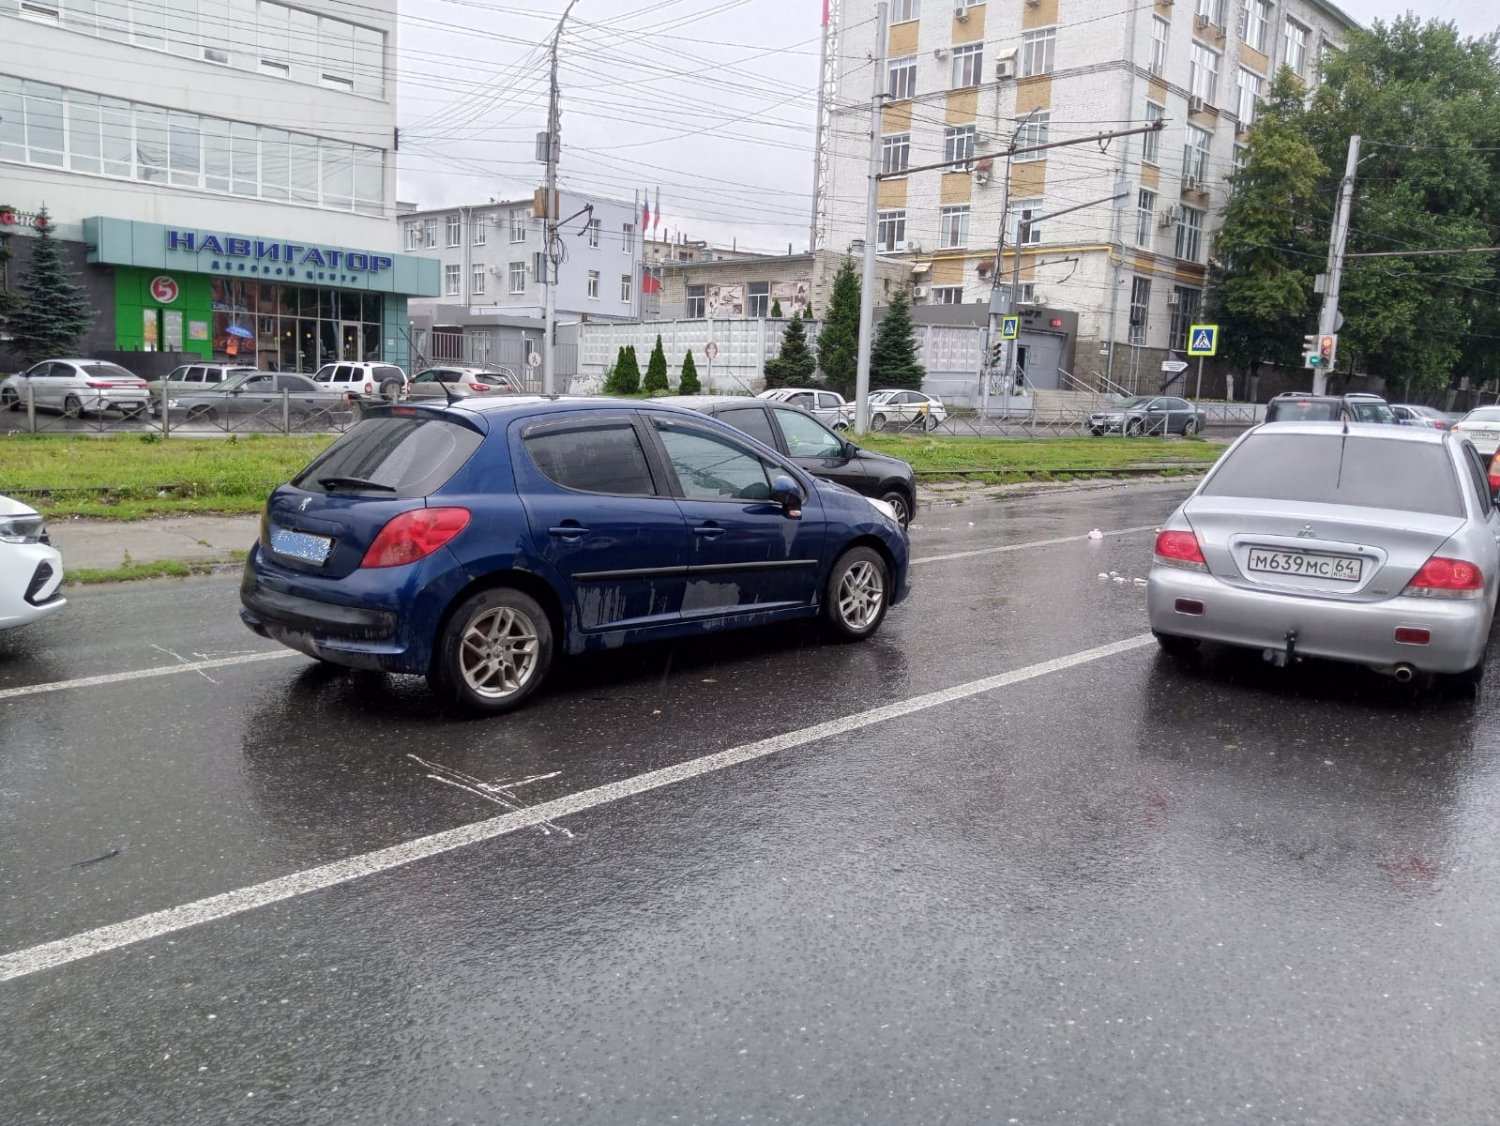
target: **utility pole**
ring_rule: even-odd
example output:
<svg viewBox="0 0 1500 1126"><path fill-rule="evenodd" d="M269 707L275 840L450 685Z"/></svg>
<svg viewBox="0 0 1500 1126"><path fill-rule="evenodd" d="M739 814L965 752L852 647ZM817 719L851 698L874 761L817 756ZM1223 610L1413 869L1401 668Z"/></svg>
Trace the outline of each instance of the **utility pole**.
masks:
<svg viewBox="0 0 1500 1126"><path fill-rule="evenodd" d="M546 181L544 193L543 242L542 260L546 274L544 285L544 335L542 352L543 394L555 394L555 363L554 346L556 314L556 277L561 257L557 232L557 221L561 210L557 196L557 176L560 151L560 96L558 75L560 39L566 19L577 0L569 0L552 38L550 57L550 89L546 147Z"/></svg>
<svg viewBox="0 0 1500 1126"><path fill-rule="evenodd" d="M837 63L842 0L824 0L823 7L816 132L815 137L813 194L809 240L809 253L815 252L823 242L827 201L830 190L831 156L826 150L833 123L832 109L837 97L839 67Z"/></svg>
<svg viewBox="0 0 1500 1126"><path fill-rule="evenodd" d="M1331 230L1327 271L1327 281L1318 329L1320 336L1337 334L1340 318L1338 303L1349 226L1350 212L1362 137L1358 134L1350 136L1345 172ZM1312 393L1321 395L1327 392L1327 370L1320 366L1314 369Z"/></svg>
<svg viewBox="0 0 1500 1126"><path fill-rule="evenodd" d="M991 293L983 341L981 396L981 421L988 417L990 381L993 375L989 362L997 313L995 309L995 295L1001 287L1001 280L1006 227L1009 220L1012 165L1013 154L1020 135L1039 110L1033 108L1012 133L1009 146L1005 154L1004 179L1002 186L1002 198L997 237L997 246ZM1014 252L1018 255L1018 246Z"/></svg>
<svg viewBox="0 0 1500 1126"><path fill-rule="evenodd" d="M872 55L874 75L871 103L869 169L867 212L857 356L855 430L862 433L869 429L869 389L873 328L875 273L878 227L878 197L880 172L882 112L886 88L887 0L881 0L877 5L875 45Z"/></svg>

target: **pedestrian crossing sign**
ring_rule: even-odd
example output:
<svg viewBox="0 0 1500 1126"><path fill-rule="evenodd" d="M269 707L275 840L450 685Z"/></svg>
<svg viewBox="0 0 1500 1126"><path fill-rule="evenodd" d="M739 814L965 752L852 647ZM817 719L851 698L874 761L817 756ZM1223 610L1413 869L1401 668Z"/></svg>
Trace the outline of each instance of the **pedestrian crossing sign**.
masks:
<svg viewBox="0 0 1500 1126"><path fill-rule="evenodd" d="M1002 318L1001 327L1001 338L1007 340L1013 340L1017 339L1019 334L1020 320L1020 316L1006 316Z"/></svg>
<svg viewBox="0 0 1500 1126"><path fill-rule="evenodd" d="M1190 326L1189 345L1186 352L1191 356L1215 356L1217 349L1217 343L1218 325L1210 324L1195 324Z"/></svg>

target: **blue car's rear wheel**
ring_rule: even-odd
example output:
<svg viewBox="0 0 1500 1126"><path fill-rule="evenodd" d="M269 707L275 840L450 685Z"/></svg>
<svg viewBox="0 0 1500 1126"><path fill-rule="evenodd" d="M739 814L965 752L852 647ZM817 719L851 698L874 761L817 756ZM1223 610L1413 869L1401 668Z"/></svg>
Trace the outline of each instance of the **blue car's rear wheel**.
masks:
<svg viewBox="0 0 1500 1126"><path fill-rule="evenodd" d="M540 685L549 670L553 653L552 631L548 617L535 600L515 589L499 587L478 592L461 603L450 616L434 653L428 679L435 692L463 708L497 715L520 706Z"/></svg>
<svg viewBox="0 0 1500 1126"><path fill-rule="evenodd" d="M879 626L889 605L890 586L888 569L883 557L871 547L856 546L845 552L834 564L824 596L824 618L832 633L841 639L858 640L873 634Z"/></svg>

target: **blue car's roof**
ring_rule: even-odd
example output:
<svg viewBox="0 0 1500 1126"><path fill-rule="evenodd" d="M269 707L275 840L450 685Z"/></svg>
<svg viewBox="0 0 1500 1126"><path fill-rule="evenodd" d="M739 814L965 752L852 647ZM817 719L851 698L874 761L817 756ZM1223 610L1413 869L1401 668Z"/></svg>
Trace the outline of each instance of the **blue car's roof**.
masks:
<svg viewBox="0 0 1500 1126"><path fill-rule="evenodd" d="M565 411L590 410L646 409L698 418L703 415L672 405L654 401L592 396L495 395L463 398L450 403L429 401L395 403L391 409L419 409L442 413L477 415L490 425L512 416L537 416Z"/></svg>

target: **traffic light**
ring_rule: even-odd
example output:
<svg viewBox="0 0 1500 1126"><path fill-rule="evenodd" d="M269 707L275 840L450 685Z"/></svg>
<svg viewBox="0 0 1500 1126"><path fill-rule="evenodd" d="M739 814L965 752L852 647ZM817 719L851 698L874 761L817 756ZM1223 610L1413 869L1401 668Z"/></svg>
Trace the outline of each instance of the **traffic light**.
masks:
<svg viewBox="0 0 1500 1126"><path fill-rule="evenodd" d="M1003 361L1005 345L1003 341L997 341L991 344L989 354L988 363L991 368L995 368L1000 367Z"/></svg>
<svg viewBox="0 0 1500 1126"><path fill-rule="evenodd" d="M1334 364L1337 336L1330 334L1319 336L1318 345L1319 366L1331 369Z"/></svg>
<svg viewBox="0 0 1500 1126"><path fill-rule="evenodd" d="M1331 369L1335 362L1337 336L1333 334L1311 334L1304 336L1303 354L1305 367Z"/></svg>

